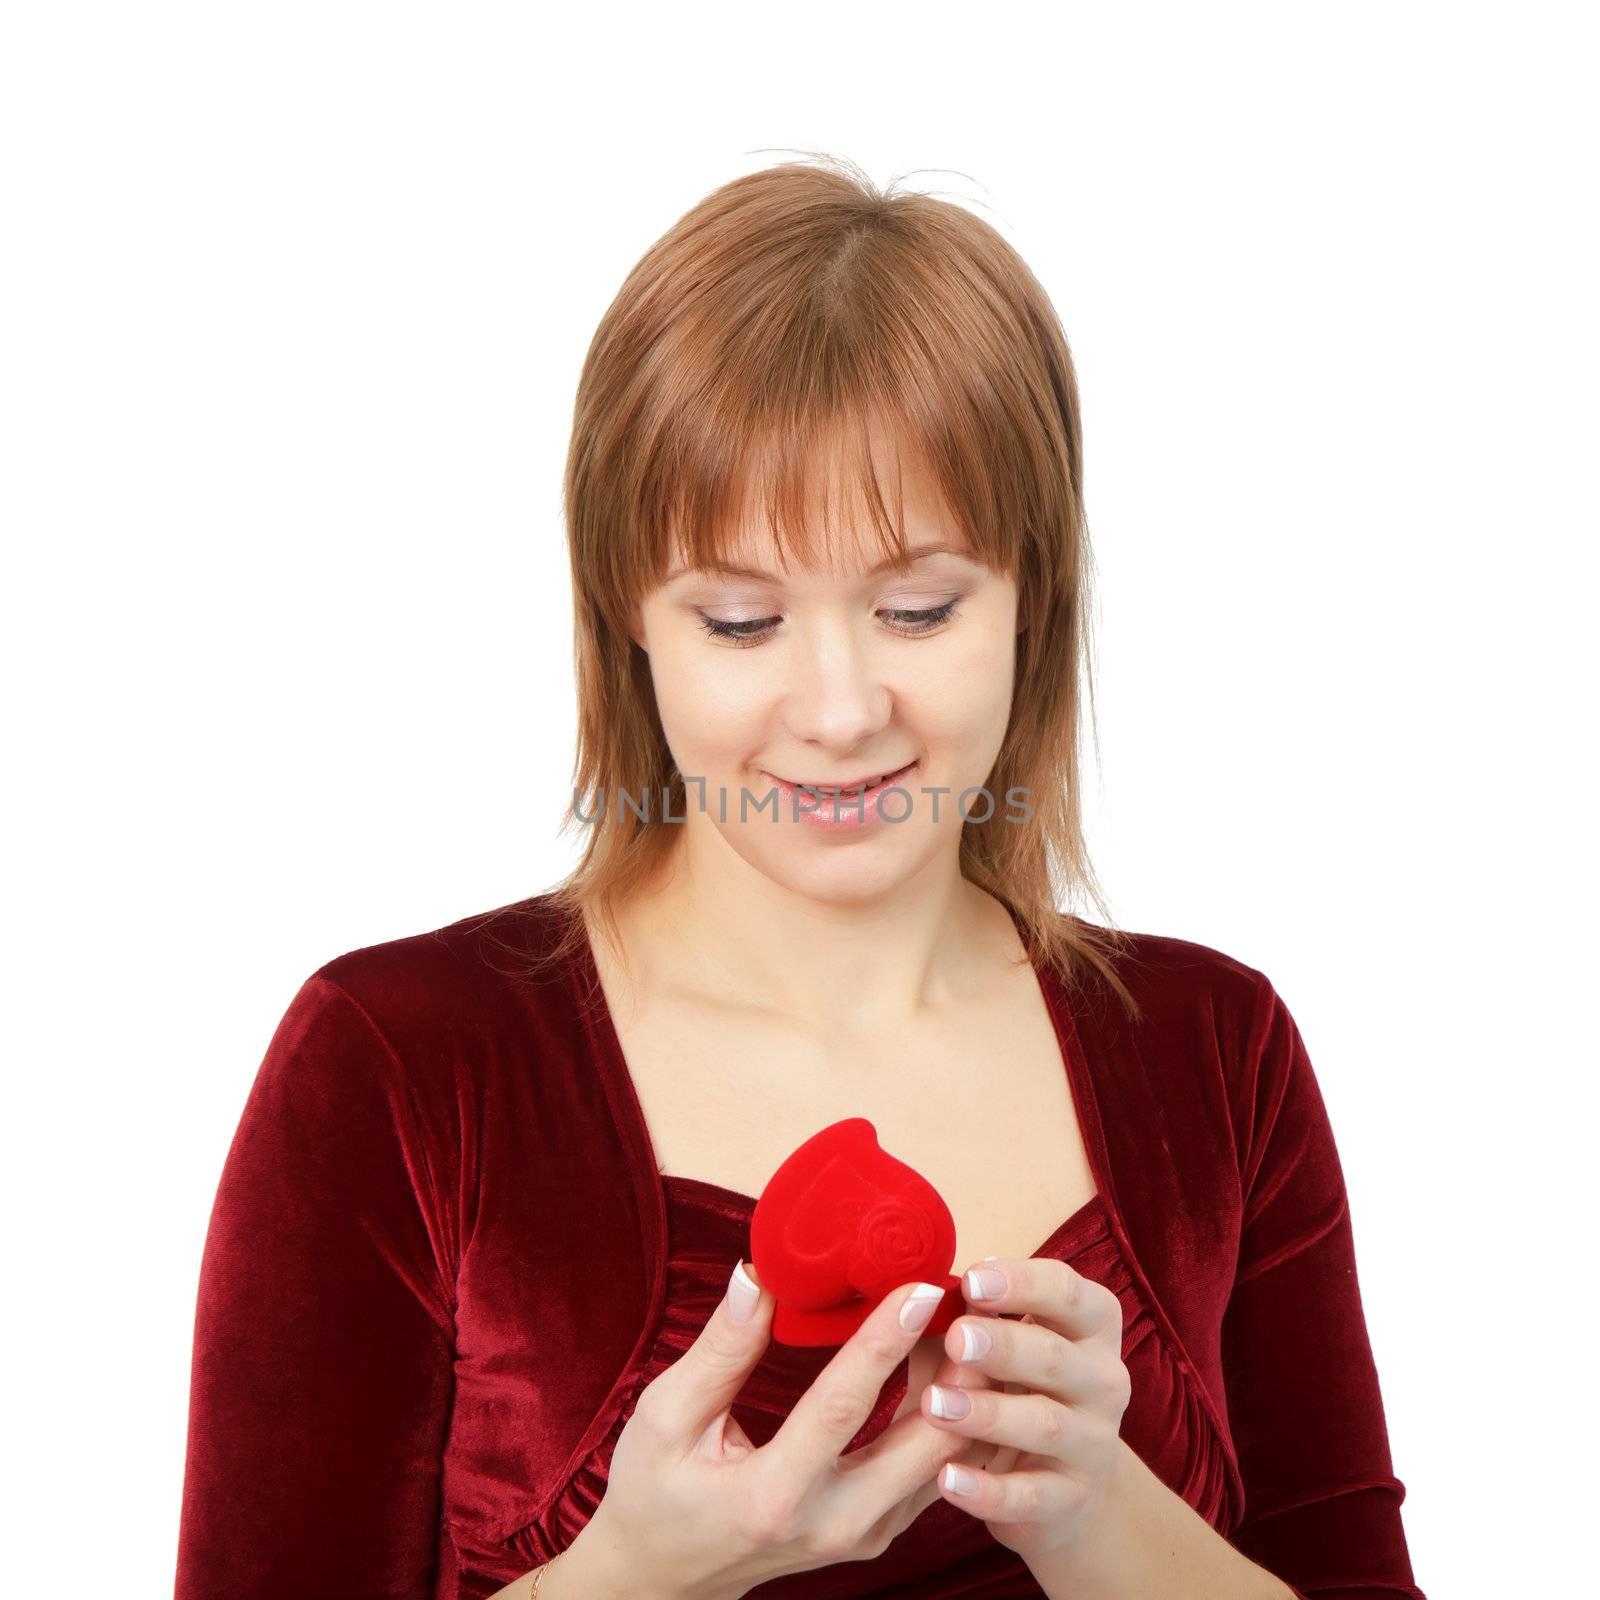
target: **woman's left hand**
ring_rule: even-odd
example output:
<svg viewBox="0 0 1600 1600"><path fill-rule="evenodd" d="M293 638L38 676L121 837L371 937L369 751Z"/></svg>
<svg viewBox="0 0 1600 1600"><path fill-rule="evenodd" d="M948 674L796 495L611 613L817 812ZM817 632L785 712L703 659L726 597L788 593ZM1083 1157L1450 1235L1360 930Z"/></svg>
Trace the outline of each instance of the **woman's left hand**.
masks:
<svg viewBox="0 0 1600 1600"><path fill-rule="evenodd" d="M953 1360L968 1364L1004 1388L927 1387L920 1402L924 1416L937 1427L999 1447L985 1467L949 1465L937 1479L944 1499L984 1520L994 1538L1033 1565L1084 1542L1100 1511L1117 1489L1121 1421L1131 1396L1130 1376L1121 1358L1122 1311L1115 1293L1055 1258L979 1262L961 1281L970 1310L947 1329L944 1348ZM941 1417L936 1408L942 1395L968 1404L964 1417ZM966 1474L973 1491L961 1494L947 1482L952 1471ZM1003 1320L998 1312L1024 1313L1021 1321Z"/></svg>

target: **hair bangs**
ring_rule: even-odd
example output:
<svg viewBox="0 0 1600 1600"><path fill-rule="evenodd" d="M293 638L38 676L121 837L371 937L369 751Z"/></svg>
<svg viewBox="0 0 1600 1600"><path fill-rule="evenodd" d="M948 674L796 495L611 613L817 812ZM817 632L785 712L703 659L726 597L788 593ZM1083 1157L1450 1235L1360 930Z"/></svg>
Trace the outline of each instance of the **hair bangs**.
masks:
<svg viewBox="0 0 1600 1600"><path fill-rule="evenodd" d="M861 399L823 417L793 414L774 416L771 407L752 404L738 421L679 413L671 459L679 464L679 476L665 488L664 537L651 565L656 574L673 562L704 570L749 560L772 541L784 569L847 571L866 542L869 561L891 561L903 572L912 565L906 517L908 500L930 501L980 559L1002 565L1015 554L1006 551L996 529L986 541L942 478L932 446L903 412Z"/></svg>

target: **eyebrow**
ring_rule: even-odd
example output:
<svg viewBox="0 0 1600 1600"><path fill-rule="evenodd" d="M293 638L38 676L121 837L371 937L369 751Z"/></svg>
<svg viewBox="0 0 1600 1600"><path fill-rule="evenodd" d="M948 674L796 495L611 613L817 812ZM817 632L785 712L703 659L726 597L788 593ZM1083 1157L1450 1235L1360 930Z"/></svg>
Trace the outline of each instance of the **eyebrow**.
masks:
<svg viewBox="0 0 1600 1600"><path fill-rule="evenodd" d="M741 576L775 583L781 581L777 576L758 568L747 567L729 563L717 562L704 567L677 566L664 581L671 582L691 572L699 572L712 575ZM907 553L910 563L932 554L947 553L957 555L969 560L974 558L964 548L944 543L920 545ZM869 570L866 576L873 577L897 567L899 563L898 557L891 557Z"/></svg>

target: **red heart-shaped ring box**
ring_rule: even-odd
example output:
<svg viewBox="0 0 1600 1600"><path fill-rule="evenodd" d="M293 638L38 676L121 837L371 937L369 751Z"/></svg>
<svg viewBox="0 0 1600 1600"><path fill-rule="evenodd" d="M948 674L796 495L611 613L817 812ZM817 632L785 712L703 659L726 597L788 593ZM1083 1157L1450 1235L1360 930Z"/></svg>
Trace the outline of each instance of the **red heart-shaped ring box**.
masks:
<svg viewBox="0 0 1600 1600"><path fill-rule="evenodd" d="M956 1239L954 1219L941 1195L921 1174L881 1149L871 1120L855 1116L834 1123L807 1139L774 1172L758 1199L751 1221L751 1253L760 1282L776 1296L771 1338L787 1346L822 1346L844 1343L888 1293L914 1280L940 1284L946 1291L922 1337L941 1335L966 1308L958 1277L951 1275Z"/></svg>

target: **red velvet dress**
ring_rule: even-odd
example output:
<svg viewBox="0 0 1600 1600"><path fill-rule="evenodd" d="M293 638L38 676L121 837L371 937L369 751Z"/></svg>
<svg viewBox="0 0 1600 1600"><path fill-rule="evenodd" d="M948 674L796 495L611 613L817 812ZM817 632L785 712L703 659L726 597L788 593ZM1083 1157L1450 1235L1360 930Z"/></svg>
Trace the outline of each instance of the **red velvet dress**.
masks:
<svg viewBox="0 0 1600 1600"><path fill-rule="evenodd" d="M639 1391L695 1338L748 1246L753 1199L700 1180L662 1175L586 949L565 966L528 978L520 962L554 933L554 909L541 898L334 958L303 983L269 1044L223 1167L200 1272L176 1600L481 1600L569 1544L602 1499L612 1449ZM1376 1373L1361 1308L1349 1211L1332 1132L1298 1028L1265 976L1214 949L1173 938L1139 934L1122 974L1145 1009L1136 1025L1098 980L1073 993L1038 967L1099 1192L1037 1248L1115 1289L1133 1395L1121 1431L1142 1461L1236 1547L1303 1596L1327 1600L1422 1599L1410 1569ZM876 1561L837 1564L760 1585L751 1595L989 1600L1042 1594L1023 1563L965 1511L939 1500ZM834 1352L770 1344L733 1409L753 1443L764 1444ZM887 1428L906 1391L903 1362L853 1446Z"/></svg>

